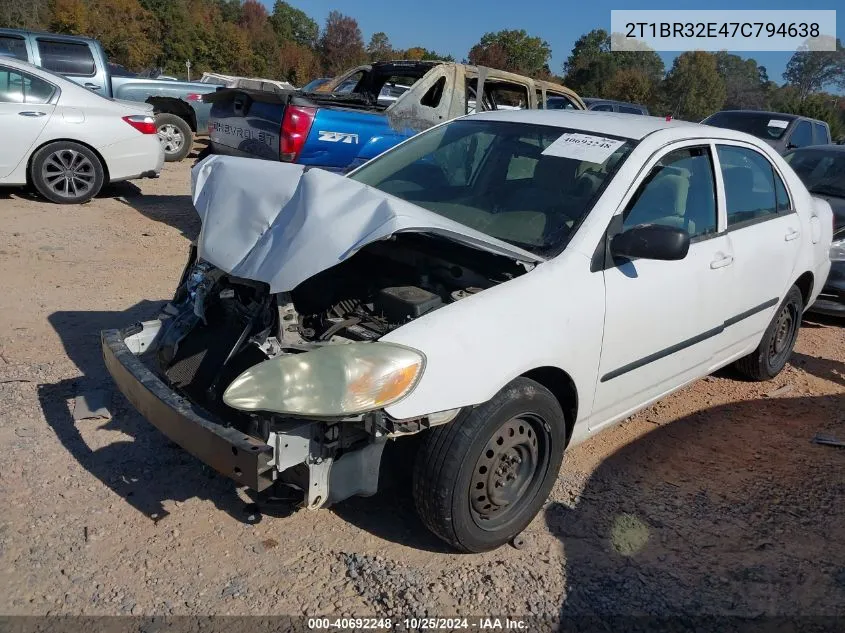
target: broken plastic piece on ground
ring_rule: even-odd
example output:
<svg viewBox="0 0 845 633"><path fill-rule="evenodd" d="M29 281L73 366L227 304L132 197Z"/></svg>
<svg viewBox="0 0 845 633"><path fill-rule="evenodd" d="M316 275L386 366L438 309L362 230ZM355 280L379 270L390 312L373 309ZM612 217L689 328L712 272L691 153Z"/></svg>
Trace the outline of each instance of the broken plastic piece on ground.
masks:
<svg viewBox="0 0 845 633"><path fill-rule="evenodd" d="M845 441L837 439L836 437L819 433L817 433L811 441L816 444L832 446L836 447L845 448Z"/></svg>
<svg viewBox="0 0 845 633"><path fill-rule="evenodd" d="M100 418L112 418L108 408L111 398L111 392L106 390L89 390L75 398L74 404L73 419L76 421L85 419Z"/></svg>

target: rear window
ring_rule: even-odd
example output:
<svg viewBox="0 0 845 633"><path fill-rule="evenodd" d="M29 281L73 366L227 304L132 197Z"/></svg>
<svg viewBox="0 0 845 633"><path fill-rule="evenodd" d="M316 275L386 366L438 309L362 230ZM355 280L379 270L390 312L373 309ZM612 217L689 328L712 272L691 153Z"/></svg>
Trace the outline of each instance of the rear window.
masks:
<svg viewBox="0 0 845 633"><path fill-rule="evenodd" d="M643 109L638 107L632 106L628 106L620 105L618 110L622 113L627 113L632 114L643 115L644 113Z"/></svg>
<svg viewBox="0 0 845 633"><path fill-rule="evenodd" d="M744 132L763 139L775 140L782 138L793 119L769 113L725 112L721 112L712 115L703 121L705 124Z"/></svg>
<svg viewBox="0 0 845 633"><path fill-rule="evenodd" d="M819 145L829 144L830 140L828 132L826 126L822 123L814 123L814 144Z"/></svg>
<svg viewBox="0 0 845 633"><path fill-rule="evenodd" d="M95 75L95 63L90 48L87 44L50 40L38 39L38 48L42 66L47 69L63 75L90 76Z"/></svg>
<svg viewBox="0 0 845 633"><path fill-rule="evenodd" d="M54 94L56 89L53 85L39 78L8 68L0 67L0 103L19 103L44 104L48 103Z"/></svg>
<svg viewBox="0 0 845 633"><path fill-rule="evenodd" d="M797 148L813 145L813 136L812 125L807 121L801 121L796 127L789 140L789 146Z"/></svg>
<svg viewBox="0 0 845 633"><path fill-rule="evenodd" d="M24 40L21 38L3 35L5 36L0 36L0 56L11 56L24 61L28 61L27 49Z"/></svg>

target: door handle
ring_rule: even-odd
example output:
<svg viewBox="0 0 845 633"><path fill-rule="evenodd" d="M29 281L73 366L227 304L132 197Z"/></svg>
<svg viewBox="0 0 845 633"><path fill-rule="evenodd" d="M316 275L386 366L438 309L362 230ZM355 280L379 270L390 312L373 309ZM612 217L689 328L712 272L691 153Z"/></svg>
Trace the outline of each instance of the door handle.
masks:
<svg viewBox="0 0 845 633"><path fill-rule="evenodd" d="M45 116L47 112L37 111L24 111L17 113L21 116L30 117L38 117Z"/></svg>
<svg viewBox="0 0 845 633"><path fill-rule="evenodd" d="M710 263L710 269L716 269L721 268L727 266L731 264L733 260L733 256L727 255L715 260Z"/></svg>
<svg viewBox="0 0 845 633"><path fill-rule="evenodd" d="M100 90L101 86L91 83L86 83L85 82L84 87L91 90Z"/></svg>
<svg viewBox="0 0 845 633"><path fill-rule="evenodd" d="M785 236L785 241L791 241L796 239L800 236L800 232L795 230L790 229L790 230Z"/></svg>

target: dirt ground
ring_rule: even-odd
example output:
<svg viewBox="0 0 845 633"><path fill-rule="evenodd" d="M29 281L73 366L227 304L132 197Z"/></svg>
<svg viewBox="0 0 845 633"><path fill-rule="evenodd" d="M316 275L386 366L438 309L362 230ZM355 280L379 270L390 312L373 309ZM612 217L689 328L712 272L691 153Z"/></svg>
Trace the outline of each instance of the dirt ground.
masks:
<svg viewBox="0 0 845 633"><path fill-rule="evenodd" d="M1 614L327 614L400 616L506 614L557 616L607 614L845 615L845 450L810 443L817 431L845 438L845 329L832 320L806 320L790 365L777 379L764 384L745 382L728 371L701 381L569 452L548 504L527 531L525 549L507 547L482 555L458 555L445 550L415 516L401 447L390 447L381 491L375 498L350 500L332 509L313 512L253 499L166 440L112 389L99 354L98 331L152 316L172 292L199 222L189 202L189 161L167 165L161 179L112 186L90 204L62 208L19 191L0 190L0 590ZM90 390L106 390L112 418L73 422L73 398Z"/></svg>

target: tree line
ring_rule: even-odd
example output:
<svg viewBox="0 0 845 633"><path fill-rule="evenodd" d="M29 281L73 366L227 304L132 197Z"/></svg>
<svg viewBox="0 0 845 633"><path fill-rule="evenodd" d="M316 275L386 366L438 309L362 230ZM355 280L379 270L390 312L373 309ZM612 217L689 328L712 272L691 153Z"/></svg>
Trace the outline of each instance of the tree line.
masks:
<svg viewBox="0 0 845 633"><path fill-rule="evenodd" d="M300 86L314 78L335 75L356 64L391 59L454 59L451 55L418 46L406 49L394 48L387 33L377 31L366 44L356 18L332 10L322 27L306 13L281 0L275 2L270 12L259 0L30 0L0 3L0 25L91 36L101 41L111 60L135 71L158 66L165 73L184 77L186 59L197 73L208 71L285 80ZM727 53L684 52L666 69L660 56L652 50L611 52L612 37L600 28L579 37L558 75L549 67L552 50L547 41L517 29L484 34L469 51L464 61L563 83L583 96L609 98L645 104L655 114L696 121L720 109L766 109L806 115L828 121L835 138L845 134L845 99L828 91L845 88L845 51L838 39L836 52L796 52L788 63L783 86L773 81L756 61Z"/></svg>

